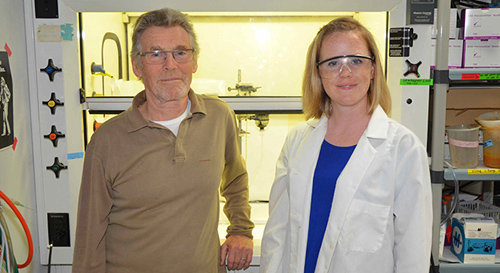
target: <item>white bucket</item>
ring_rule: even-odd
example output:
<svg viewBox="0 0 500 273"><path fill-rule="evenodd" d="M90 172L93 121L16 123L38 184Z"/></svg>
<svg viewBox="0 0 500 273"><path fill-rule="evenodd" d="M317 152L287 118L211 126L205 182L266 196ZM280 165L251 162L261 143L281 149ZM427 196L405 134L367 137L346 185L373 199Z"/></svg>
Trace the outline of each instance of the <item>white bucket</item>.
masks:
<svg viewBox="0 0 500 273"><path fill-rule="evenodd" d="M480 126L472 124L464 125L450 126L446 127L446 131L448 138L451 160L453 167L462 169L473 168L478 165L479 145L479 130Z"/></svg>

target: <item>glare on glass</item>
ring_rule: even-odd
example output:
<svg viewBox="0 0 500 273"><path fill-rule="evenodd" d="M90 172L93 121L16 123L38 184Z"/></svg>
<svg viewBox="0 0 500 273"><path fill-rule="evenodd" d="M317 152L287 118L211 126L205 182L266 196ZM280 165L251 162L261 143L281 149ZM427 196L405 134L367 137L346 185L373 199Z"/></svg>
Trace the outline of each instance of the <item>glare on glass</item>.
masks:
<svg viewBox="0 0 500 273"><path fill-rule="evenodd" d="M371 62L373 61L373 57L366 56L360 55L345 55L333 57L316 63L320 73L321 78L337 78L342 72L345 66L351 74L359 74L370 69Z"/></svg>
<svg viewBox="0 0 500 273"><path fill-rule="evenodd" d="M147 64L163 64L165 61L169 52L170 53L172 54L174 59L177 63L183 63L188 62L192 60L193 56L194 49L180 49L178 50L164 51L160 50L140 52L139 55L143 56L144 57Z"/></svg>

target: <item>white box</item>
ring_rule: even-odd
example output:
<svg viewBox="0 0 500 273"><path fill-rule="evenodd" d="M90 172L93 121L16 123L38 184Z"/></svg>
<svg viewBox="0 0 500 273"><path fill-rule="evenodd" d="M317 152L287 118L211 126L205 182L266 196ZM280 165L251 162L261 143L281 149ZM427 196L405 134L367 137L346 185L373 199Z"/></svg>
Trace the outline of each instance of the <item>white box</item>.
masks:
<svg viewBox="0 0 500 273"><path fill-rule="evenodd" d="M492 217L485 217L481 218L475 217L464 217L460 219L453 218L452 225L452 240L451 251L464 263L489 264L495 264L497 225Z"/></svg>
<svg viewBox="0 0 500 273"><path fill-rule="evenodd" d="M463 67L466 68L500 68L500 40L465 40L464 42Z"/></svg>
<svg viewBox="0 0 500 273"><path fill-rule="evenodd" d="M458 33L456 25L457 25L457 9L455 8L451 8L450 11L450 18L449 35L449 39L457 39L458 37ZM438 38L437 37L437 30L438 32L437 25L437 9L434 9L434 22L432 28L431 37L434 39Z"/></svg>
<svg viewBox="0 0 500 273"><path fill-rule="evenodd" d="M461 68L462 66L463 44L464 40L449 40L448 59L448 68ZM431 39L431 58L430 63L431 68L435 68L436 60L436 43L437 43L436 39Z"/></svg>
<svg viewBox="0 0 500 273"><path fill-rule="evenodd" d="M463 16L464 24L464 40L473 39L500 39L500 8L486 8L484 9L467 9L463 10L464 14Z"/></svg>

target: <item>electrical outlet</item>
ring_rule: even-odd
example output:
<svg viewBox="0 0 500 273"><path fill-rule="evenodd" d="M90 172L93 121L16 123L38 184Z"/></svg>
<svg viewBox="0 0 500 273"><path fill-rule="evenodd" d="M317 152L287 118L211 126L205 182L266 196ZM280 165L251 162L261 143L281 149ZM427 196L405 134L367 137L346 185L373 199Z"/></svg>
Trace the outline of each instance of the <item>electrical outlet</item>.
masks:
<svg viewBox="0 0 500 273"><path fill-rule="evenodd" d="M48 213L48 226L49 240L49 244L53 244L54 247L70 247L70 238L69 217L69 213Z"/></svg>

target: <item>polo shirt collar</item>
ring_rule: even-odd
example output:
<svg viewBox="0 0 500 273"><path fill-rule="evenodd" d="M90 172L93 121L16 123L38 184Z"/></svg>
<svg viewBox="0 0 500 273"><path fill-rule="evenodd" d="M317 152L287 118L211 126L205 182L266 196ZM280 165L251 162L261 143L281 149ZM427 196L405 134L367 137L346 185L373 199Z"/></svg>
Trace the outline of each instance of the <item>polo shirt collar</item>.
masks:
<svg viewBox="0 0 500 273"><path fill-rule="evenodd" d="M138 107L147 101L145 90L143 90L136 95L133 100L132 105L129 109L126 110L125 115L128 125L128 133L139 130L145 127L152 126L153 123L145 119L140 112ZM187 114L189 118L194 114L200 114L207 115L206 106L204 101L201 96L197 95L191 88L188 93L188 97L191 102L191 113Z"/></svg>

